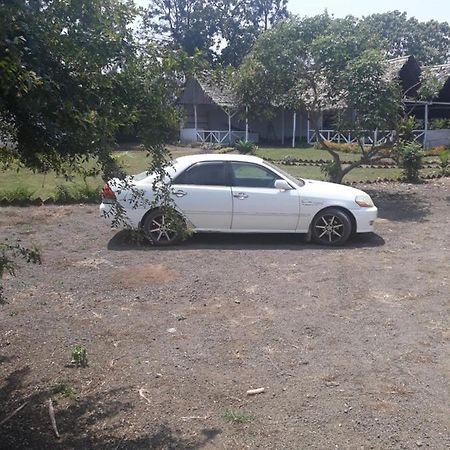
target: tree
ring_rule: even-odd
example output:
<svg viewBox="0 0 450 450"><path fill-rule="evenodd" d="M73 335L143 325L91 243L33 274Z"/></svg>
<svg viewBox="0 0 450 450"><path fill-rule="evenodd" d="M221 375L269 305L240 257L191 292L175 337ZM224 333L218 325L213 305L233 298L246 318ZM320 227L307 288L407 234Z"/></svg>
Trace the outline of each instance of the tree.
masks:
<svg viewBox="0 0 450 450"><path fill-rule="evenodd" d="M133 25L138 13L132 1L110 0L0 0L0 149L3 163L15 158L23 166L40 171L83 170L83 162L92 157L101 164L105 179L122 174L112 157L117 131L127 127L132 128L152 155L152 169L162 174L170 155L163 144L171 138L178 125L178 116L175 104L181 67L187 64L183 56L147 43L141 44L134 35ZM0 278L5 271L14 272L13 257L22 256L31 261L34 254L19 246L3 241L0 245Z"/></svg>
<svg viewBox="0 0 450 450"><path fill-rule="evenodd" d="M420 22L415 17L408 18L406 12L393 11L384 13L371 15L362 19L363 23L373 35L377 36L380 40L380 47L384 49L386 57L391 58L409 55L414 55L418 61L425 65L432 64L443 64L450 61L450 25L446 22L440 22L433 20L425 22Z"/></svg>
<svg viewBox="0 0 450 450"><path fill-rule="evenodd" d="M211 1L189 0L153 0L146 11L145 16L145 28L147 32L147 36L151 36L152 39L156 39L172 48L179 48L185 51L188 55L192 56L198 50L202 51L207 58L211 59L217 33L218 10Z"/></svg>
<svg viewBox="0 0 450 450"><path fill-rule="evenodd" d="M236 81L237 95L243 105L250 105L252 110L263 112L274 106L280 106L295 110L306 110L320 143L332 154L334 166L330 174L333 181L338 182L352 169L377 154L380 148L374 146L369 150L362 144L363 130L381 128L394 124L400 105L399 92L396 84L385 80L383 61L374 41L363 26L354 18L334 19L326 13L312 18L293 18L277 25L271 30L260 36L252 50L241 66ZM326 109L345 110L354 111L350 127L360 136L361 160L347 167L342 167L339 154L329 147L319 133L319 120L321 112ZM346 127L350 126L347 120Z"/></svg>
<svg viewBox="0 0 450 450"><path fill-rule="evenodd" d="M181 48L189 55L194 55L196 51L200 51L206 59L212 63L229 64L236 66L248 52L260 33L270 28L273 24L287 16L287 0L209 0L205 1L195 0L153 0L146 11L144 25L145 34L172 48Z"/></svg>
<svg viewBox="0 0 450 450"><path fill-rule="evenodd" d="M140 45L134 36L132 26L138 13L131 1L109 0L82 0L75 2L68 0L16 0L10 1L0 0L2 8L2 25L0 39L0 57L3 67L0 77L0 128L14 134L16 155L25 166L45 171L50 169L63 170L65 165L79 166L82 160L89 157L97 157L104 167L112 166L111 152L114 147L116 133L121 127L134 126L145 140L147 147L163 142L177 124L174 104L176 89L173 77L166 75L165 67L173 63L173 55L155 47Z"/></svg>

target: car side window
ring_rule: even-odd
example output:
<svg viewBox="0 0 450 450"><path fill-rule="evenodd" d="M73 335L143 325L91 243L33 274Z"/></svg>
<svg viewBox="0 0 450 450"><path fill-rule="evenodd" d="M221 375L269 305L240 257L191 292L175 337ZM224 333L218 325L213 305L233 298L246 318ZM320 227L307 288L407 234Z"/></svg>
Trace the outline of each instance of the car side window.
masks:
<svg viewBox="0 0 450 450"><path fill-rule="evenodd" d="M280 179L280 177L268 169L264 167L249 163L241 163L233 162L231 164L233 179L233 186L264 188L274 188L274 184L277 179Z"/></svg>
<svg viewBox="0 0 450 450"><path fill-rule="evenodd" d="M228 180L227 169L226 164L222 162L205 162L196 164L190 167L183 172L174 180L174 184L198 185L221 186L229 186L230 184Z"/></svg>

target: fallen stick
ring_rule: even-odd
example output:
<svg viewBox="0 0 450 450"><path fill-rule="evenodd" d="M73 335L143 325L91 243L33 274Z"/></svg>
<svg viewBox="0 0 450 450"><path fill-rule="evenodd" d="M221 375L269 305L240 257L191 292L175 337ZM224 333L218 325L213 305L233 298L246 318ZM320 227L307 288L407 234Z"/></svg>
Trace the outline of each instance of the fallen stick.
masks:
<svg viewBox="0 0 450 450"><path fill-rule="evenodd" d="M20 406L16 409L9 415L0 422L0 426L1 426L9 420L21 410L29 403L27 402L26 402Z"/></svg>
<svg viewBox="0 0 450 450"><path fill-rule="evenodd" d="M57 438L60 438L60 435L58 431L56 421L55 414L53 406L52 399L50 399L48 400L49 410L49 414L51 421L52 427L54 431Z"/></svg>
<svg viewBox="0 0 450 450"><path fill-rule="evenodd" d="M150 404L151 404L151 401L145 396L144 392L148 392L144 389L142 388L140 389L139 390L139 395L144 399Z"/></svg>
<svg viewBox="0 0 450 450"><path fill-rule="evenodd" d="M247 391L246 394L249 395L254 395L259 394L265 392L265 388L258 388L256 389L252 389Z"/></svg>
<svg viewBox="0 0 450 450"><path fill-rule="evenodd" d="M209 418L209 416L188 416L186 417L181 417L181 420L185 421L198 419L199 420L205 420Z"/></svg>

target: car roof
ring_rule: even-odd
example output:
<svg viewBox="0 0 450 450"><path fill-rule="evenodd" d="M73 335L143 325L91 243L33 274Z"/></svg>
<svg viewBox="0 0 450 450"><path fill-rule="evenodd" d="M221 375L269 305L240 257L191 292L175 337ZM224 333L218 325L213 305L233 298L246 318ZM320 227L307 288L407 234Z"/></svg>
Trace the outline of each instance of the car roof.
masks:
<svg viewBox="0 0 450 450"><path fill-rule="evenodd" d="M176 162L185 165L189 165L197 162L212 161L235 161L248 162L259 163L263 162L263 159L258 157L249 155L231 154L197 154L193 155L183 156L176 158Z"/></svg>

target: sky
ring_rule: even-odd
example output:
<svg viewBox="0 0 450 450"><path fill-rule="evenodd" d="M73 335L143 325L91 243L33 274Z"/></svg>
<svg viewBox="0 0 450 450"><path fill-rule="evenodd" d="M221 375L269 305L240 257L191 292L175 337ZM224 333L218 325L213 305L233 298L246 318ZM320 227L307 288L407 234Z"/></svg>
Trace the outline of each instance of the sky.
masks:
<svg viewBox="0 0 450 450"><path fill-rule="evenodd" d="M421 21L427 21L433 19L442 22L450 22L450 0L365 0L289 0L288 5L288 10L296 14L310 16L322 13L326 9L337 17L343 17L347 15L353 15L357 17L365 16L371 14L396 10L407 12L408 17L414 16ZM136 3L142 6L146 6L149 2L148 0L135 0Z"/></svg>
<svg viewBox="0 0 450 450"><path fill-rule="evenodd" d="M436 20L442 22L450 22L450 0L371 0L367 1L355 0L289 0L288 4L288 8L292 13L309 16L319 14L326 9L337 17L343 17L347 15L352 15L358 17L369 15L375 13L385 12L395 10L407 13L408 17L414 16L421 21Z"/></svg>

